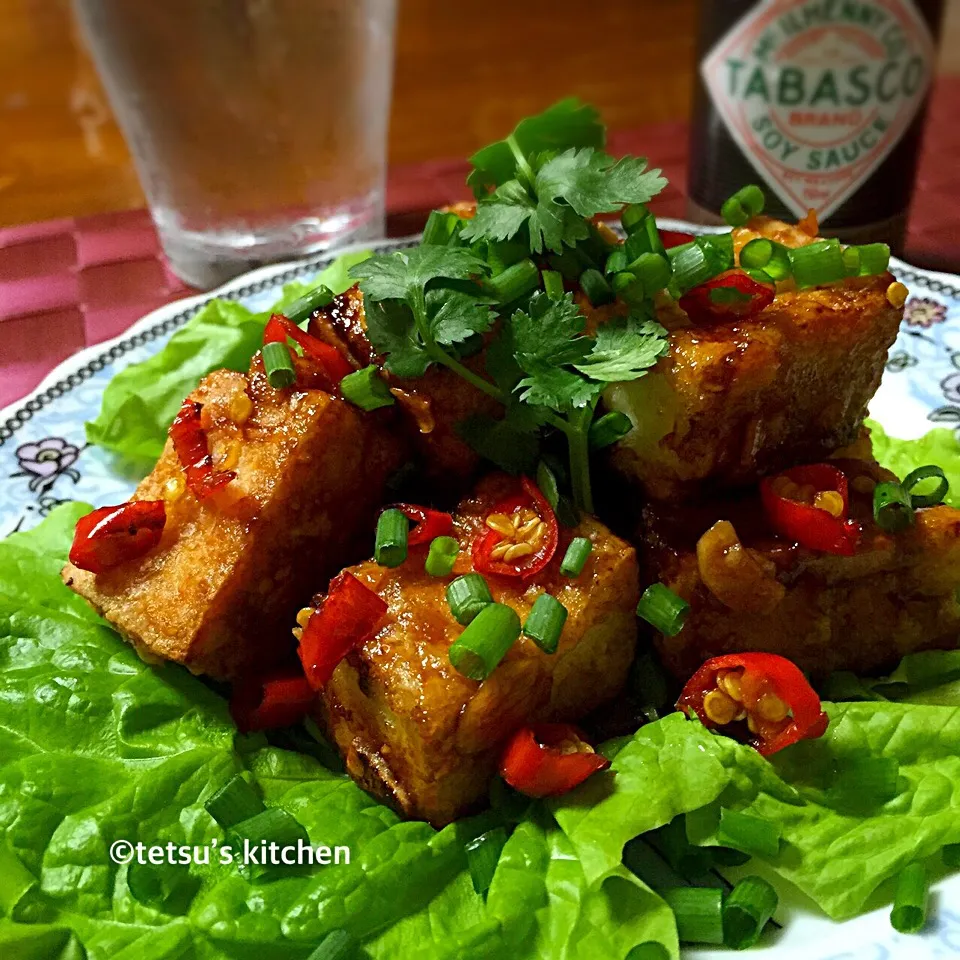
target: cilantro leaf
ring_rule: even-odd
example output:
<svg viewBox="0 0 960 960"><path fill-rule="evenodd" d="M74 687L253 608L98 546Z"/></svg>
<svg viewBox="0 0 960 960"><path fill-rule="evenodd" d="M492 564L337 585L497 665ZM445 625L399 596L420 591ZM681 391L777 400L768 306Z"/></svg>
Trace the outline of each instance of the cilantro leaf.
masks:
<svg viewBox="0 0 960 960"><path fill-rule="evenodd" d="M486 304L464 292L441 289L429 291L427 297L430 320L429 326L433 338L437 343L446 346L462 343L476 334L482 334L489 330L496 316ZM431 310L434 299L440 303L437 309Z"/></svg>
<svg viewBox="0 0 960 960"><path fill-rule="evenodd" d="M638 379L663 356L670 352L667 331L654 320L631 316L627 318L617 318L598 327L596 342L593 350L587 358L574 364L577 370L595 380L610 382L623 382Z"/></svg>
<svg viewBox="0 0 960 960"><path fill-rule="evenodd" d="M510 321L511 334L516 357L522 368L527 371L529 363L541 363L547 365L571 364L584 359L592 346L592 341L582 336L587 320L573 300L573 294L567 293L560 301L553 301L543 293L538 293L531 299L527 313L520 310L516 311Z"/></svg>
<svg viewBox="0 0 960 960"><path fill-rule="evenodd" d="M616 160L603 152L585 148L568 150L547 162L539 171L536 181L536 189L541 201L561 198L582 217L590 218L599 213L616 211L625 205L646 203L663 190L667 182L658 169L648 170L646 158L626 157Z"/></svg>
<svg viewBox="0 0 960 960"><path fill-rule="evenodd" d="M531 251L541 253L544 247L559 254L567 246L573 246L590 234L586 219L603 212L612 212L630 203L645 203L662 190L666 183L659 170L647 170L645 159L627 157L618 161L603 152L587 147L568 150L547 160L535 175L531 194L518 179L510 180L478 202L476 217L463 228L462 236L471 239L505 240L515 236L525 224L529 226Z"/></svg>
<svg viewBox="0 0 960 960"><path fill-rule="evenodd" d="M573 97L557 103L539 115L521 120L509 138L484 147L470 158L474 169L466 181L478 198L485 196L489 188L504 184L516 177L518 168L515 150L525 157L573 147L603 147L605 142L605 129L595 108L581 103Z"/></svg>
<svg viewBox="0 0 960 960"><path fill-rule="evenodd" d="M456 424L457 433L479 454L509 473L516 474L530 473L534 471L540 450L539 428L544 424L545 410L512 400L501 420L478 414Z"/></svg>
<svg viewBox="0 0 960 960"><path fill-rule="evenodd" d="M384 366L392 373L402 378L417 378L424 374L432 362L420 338L412 312L407 304L398 300L371 301L365 302L366 332L371 343L377 352L386 357Z"/></svg>
<svg viewBox="0 0 960 960"><path fill-rule="evenodd" d="M405 300L414 308L413 300L431 281L441 278L457 280L484 273L487 265L468 250L460 248L423 245L410 250L401 250L388 254L373 257L351 268L350 275L359 280L365 300L377 300L396 299Z"/></svg>
<svg viewBox="0 0 960 960"><path fill-rule="evenodd" d="M596 400L602 390L602 385L574 372L561 367L553 367L536 363L527 370L529 375L520 381L517 388L522 390L520 397L525 403L542 405L561 413L584 408Z"/></svg>

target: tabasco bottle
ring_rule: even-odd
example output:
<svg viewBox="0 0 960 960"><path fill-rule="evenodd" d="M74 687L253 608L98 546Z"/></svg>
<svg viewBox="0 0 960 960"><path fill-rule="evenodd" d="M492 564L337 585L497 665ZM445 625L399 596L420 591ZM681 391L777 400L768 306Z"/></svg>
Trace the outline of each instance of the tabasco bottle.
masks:
<svg viewBox="0 0 960 960"><path fill-rule="evenodd" d="M757 182L766 189L768 213L787 219L797 219L814 207L824 233L855 243L884 240L896 249L902 245L907 211L915 176L926 104L932 78L944 0L703 0L688 188L694 218L710 221L718 214L723 200L746 183Z"/></svg>

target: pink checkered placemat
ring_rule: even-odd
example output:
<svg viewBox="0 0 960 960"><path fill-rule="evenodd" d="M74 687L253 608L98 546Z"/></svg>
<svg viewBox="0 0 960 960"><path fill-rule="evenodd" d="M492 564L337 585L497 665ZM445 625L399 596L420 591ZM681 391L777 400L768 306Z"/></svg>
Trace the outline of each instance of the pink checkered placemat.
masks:
<svg viewBox="0 0 960 960"><path fill-rule="evenodd" d="M172 274L164 260L152 222L145 210L139 210L0 228L0 407L13 402L37 385L57 364L78 350L118 335L138 318L161 305L195 292ZM905 259L916 264L946 270L960 270L960 193L956 185L960 138L960 77L940 78L934 94L911 219ZM392 170L388 187L388 234L398 236L419 230L429 209L469 197L464 184L467 168L463 161L440 161ZM651 205L657 215L683 218L686 202L682 189L686 174L687 129L685 123L667 123L611 134L611 152L645 154L663 168L671 183L667 190Z"/></svg>

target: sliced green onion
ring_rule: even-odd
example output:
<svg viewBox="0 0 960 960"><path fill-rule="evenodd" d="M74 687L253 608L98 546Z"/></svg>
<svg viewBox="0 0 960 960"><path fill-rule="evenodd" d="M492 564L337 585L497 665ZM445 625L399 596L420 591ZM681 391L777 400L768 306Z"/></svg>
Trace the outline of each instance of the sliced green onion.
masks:
<svg viewBox="0 0 960 960"><path fill-rule="evenodd" d="M611 287L599 270L591 268L584 271L579 278L580 285L591 304L596 307L611 303L615 298Z"/></svg>
<svg viewBox="0 0 960 960"><path fill-rule="evenodd" d="M299 326L311 317L315 312L331 303L335 297L334 293L324 285L320 285L287 306L284 310L284 315L295 324Z"/></svg>
<svg viewBox="0 0 960 960"><path fill-rule="evenodd" d="M844 262L849 276L871 276L883 273L889 268L890 250L888 245L883 243L874 243L860 246L848 246L843 251Z"/></svg>
<svg viewBox="0 0 960 960"><path fill-rule="evenodd" d="M949 483L942 468L935 465L926 465L917 468L907 475L903 481L902 486L910 497L912 505L915 509L924 508L938 505L942 503L949 489ZM928 494L913 494L913 490L919 483L932 478L938 478L938 483L936 488Z"/></svg>
<svg viewBox="0 0 960 960"><path fill-rule="evenodd" d="M485 254L484 258L491 268L491 275L496 276L503 272L509 267L529 258L529 243L525 241L521 243L517 240L505 240L501 241L488 241L484 244L485 248Z"/></svg>
<svg viewBox="0 0 960 960"><path fill-rule="evenodd" d="M403 563L407 556L408 549L409 519L399 510L391 508L383 511L377 522L374 556L376 563L386 567L396 567Z"/></svg>
<svg viewBox="0 0 960 960"><path fill-rule="evenodd" d="M380 374L376 365L371 365L347 375L340 381L340 389L344 398L358 407L366 411L370 411L395 404L395 399Z"/></svg>
<svg viewBox="0 0 960 960"><path fill-rule="evenodd" d="M637 278L643 285L644 292L648 297L665 288L670 281L672 274L671 265L666 256L655 253L641 253L626 269Z"/></svg>
<svg viewBox="0 0 960 960"><path fill-rule="evenodd" d="M765 819L727 809L722 807L716 837L720 844L753 856L772 858L778 856L782 831L779 824Z"/></svg>
<svg viewBox="0 0 960 960"><path fill-rule="evenodd" d="M502 827L498 827L484 833L468 842L465 847L468 866L474 889L477 894L484 895L490 887L503 848L507 840L507 831Z"/></svg>
<svg viewBox="0 0 960 960"><path fill-rule="evenodd" d="M633 947L626 956L624 960L669 960L670 956L669 952L663 944L655 941L647 941Z"/></svg>
<svg viewBox="0 0 960 960"><path fill-rule="evenodd" d="M594 421L591 425L589 431L589 445L592 450L597 450L605 448L617 442L629 433L633 427L632 421L627 415L619 411L611 411Z"/></svg>
<svg viewBox="0 0 960 960"><path fill-rule="evenodd" d="M257 790L240 774L236 774L204 803L205 808L210 815L223 829L227 829L264 811L265 807Z"/></svg>
<svg viewBox="0 0 960 960"><path fill-rule="evenodd" d="M558 482L555 474L551 467L543 460L538 461L536 477L538 488L552 509L556 511L560 498Z"/></svg>
<svg viewBox="0 0 960 960"><path fill-rule="evenodd" d="M713 257L719 272L734 268L735 261L732 233L722 233L701 236L696 238L695 243Z"/></svg>
<svg viewBox="0 0 960 960"><path fill-rule="evenodd" d="M723 847L713 847L708 849L710 849L714 863L719 866L730 867L741 866L748 862L751 858L749 854L731 848Z"/></svg>
<svg viewBox="0 0 960 960"><path fill-rule="evenodd" d="M454 213L435 210L430 213L424 229L421 242L425 245L449 246L462 227L462 219Z"/></svg>
<svg viewBox="0 0 960 960"><path fill-rule="evenodd" d="M860 271L860 256L859 247L855 246L849 246L844 248L842 254L845 268L848 276L858 276Z"/></svg>
<svg viewBox="0 0 960 960"><path fill-rule="evenodd" d="M669 286L670 292L677 298L723 271L716 252L695 242L674 247L667 251L673 270L673 277Z"/></svg>
<svg viewBox="0 0 960 960"><path fill-rule="evenodd" d="M537 598L522 628L522 632L536 643L540 649L549 654L555 653L558 647L559 641L568 613L563 604L549 593L543 593Z"/></svg>
<svg viewBox="0 0 960 960"><path fill-rule="evenodd" d="M353 950L354 942L350 934L342 929L336 929L327 934L321 942L307 958L307 960L347 960Z"/></svg>
<svg viewBox="0 0 960 960"><path fill-rule="evenodd" d="M573 539L568 547L560 566L561 575L572 578L580 575L591 552L593 546L591 541L584 537L578 537Z"/></svg>
<svg viewBox="0 0 960 960"><path fill-rule="evenodd" d="M664 636L671 637L676 636L682 628L690 610L689 604L666 586L660 583L655 583L648 587L642 595L636 610L637 615L649 623Z"/></svg>
<svg viewBox="0 0 960 960"><path fill-rule="evenodd" d="M631 303L638 302L643 299L643 288L637 277L633 273L627 272L621 272L616 274L611 278L610 283L615 295L626 302Z"/></svg>
<svg viewBox="0 0 960 960"><path fill-rule="evenodd" d="M235 825L227 831L227 837L234 850L244 849L244 842L248 843L250 848L260 848L262 844L276 843L279 847L290 846L295 847L300 843L309 844L309 836L302 824L286 811L281 808L273 807ZM247 862L238 864L241 875L248 879L255 879L270 871L271 864L255 864Z"/></svg>
<svg viewBox="0 0 960 960"><path fill-rule="evenodd" d="M615 274L624 271L627 266L627 256L623 247L618 247L608 256L604 270L607 275Z"/></svg>
<svg viewBox="0 0 960 960"><path fill-rule="evenodd" d="M127 886L132 896L141 904L171 913L186 912L178 908L186 908L200 886L201 878L191 875L187 866L176 863L162 862L158 864L133 860L127 868Z"/></svg>
<svg viewBox="0 0 960 960"><path fill-rule="evenodd" d="M945 846L942 851L942 859L945 866L952 869L960 868L960 843L955 844L950 844Z"/></svg>
<svg viewBox="0 0 960 960"><path fill-rule="evenodd" d="M487 603L477 614L448 650L449 662L463 675L474 680L483 681L491 674L520 635L521 627L518 615L511 607L497 603Z"/></svg>
<svg viewBox="0 0 960 960"><path fill-rule="evenodd" d="M653 215L648 212L629 232L624 248L628 262L634 260L644 253L651 253L665 256L666 252Z"/></svg>
<svg viewBox="0 0 960 960"><path fill-rule="evenodd" d="M765 195L759 186L752 184L740 189L725 201L721 208L721 215L726 223L733 227L743 226L750 218L763 212L765 205Z"/></svg>
<svg viewBox="0 0 960 960"><path fill-rule="evenodd" d="M925 925L929 884L929 878L925 866L921 863L915 863L906 867L897 878L893 907L890 916L891 925L899 932L905 934L919 933Z"/></svg>
<svg viewBox="0 0 960 960"><path fill-rule="evenodd" d="M750 876L739 881L727 897L722 909L722 916L725 945L736 950L748 949L757 942L763 930L777 908L779 901L777 893L769 883L761 878Z"/></svg>
<svg viewBox="0 0 960 960"><path fill-rule="evenodd" d="M762 270L766 281L777 281L787 279L791 274L791 266L788 248L782 244L763 238L755 238L747 243L741 250L739 258L740 266L748 271L755 270Z"/></svg>
<svg viewBox="0 0 960 960"><path fill-rule="evenodd" d="M546 270L542 274L542 279L545 291L548 297L554 301L558 301L562 299L564 294L563 279L562 275L558 271Z"/></svg>
<svg viewBox="0 0 960 960"><path fill-rule="evenodd" d="M264 367L270 385L278 390L293 385L296 380L296 373L289 348L285 343L277 342L272 342L263 345L261 353Z"/></svg>
<svg viewBox="0 0 960 960"><path fill-rule="evenodd" d="M723 893L722 889L707 887L678 887L664 891L663 896L675 915L679 940L688 943L722 944L724 939L722 915Z"/></svg>
<svg viewBox="0 0 960 960"><path fill-rule="evenodd" d="M455 538L447 536L441 536L433 539L430 545L427 557L425 561L425 569L428 574L435 577L444 577L449 575L453 570L459 550L459 543Z"/></svg>
<svg viewBox="0 0 960 960"><path fill-rule="evenodd" d="M629 235L633 233L650 215L649 211L643 204L632 204L625 207L621 214L621 223L625 232Z"/></svg>
<svg viewBox="0 0 960 960"><path fill-rule="evenodd" d="M659 852L674 871L687 882L700 881L712 866L712 857L709 848L692 845L687 838L684 817L680 815L669 823L646 835L646 839Z"/></svg>
<svg viewBox="0 0 960 960"><path fill-rule="evenodd" d="M446 589L446 598L455 619L462 625L468 625L482 609L493 602L489 588L483 576L474 572L459 577L451 582Z"/></svg>
<svg viewBox="0 0 960 960"><path fill-rule="evenodd" d="M913 509L909 493L898 483L894 481L878 483L874 489L873 498L873 513L875 522L884 530L892 533L900 531L910 526L914 520Z"/></svg>
<svg viewBox="0 0 960 960"><path fill-rule="evenodd" d="M811 287L843 280L847 275L842 249L838 240L832 238L789 250L789 258L794 279L799 287Z"/></svg>
<svg viewBox="0 0 960 960"><path fill-rule="evenodd" d="M486 287L500 304L506 304L534 292L540 284L540 273L535 263L529 258L506 268L503 272L486 281Z"/></svg>

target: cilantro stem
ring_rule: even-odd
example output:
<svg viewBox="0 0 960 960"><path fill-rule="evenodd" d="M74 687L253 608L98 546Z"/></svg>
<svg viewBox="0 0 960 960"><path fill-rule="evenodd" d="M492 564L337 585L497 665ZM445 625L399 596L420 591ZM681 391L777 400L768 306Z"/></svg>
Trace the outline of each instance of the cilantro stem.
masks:
<svg viewBox="0 0 960 960"><path fill-rule="evenodd" d="M518 173L522 174L522 178L526 181L526 185L531 189L534 185L536 176L533 170L515 139L513 133L505 140L514 156L517 164Z"/></svg>
<svg viewBox="0 0 960 960"><path fill-rule="evenodd" d="M445 352L430 335L424 289L418 286L409 301L413 312L416 325L424 344L428 356L434 361L450 369L478 389L506 406L508 400L507 395L494 384L477 374Z"/></svg>
<svg viewBox="0 0 960 960"><path fill-rule="evenodd" d="M584 511L592 514L594 510L591 484L589 454L589 428L593 419L598 399L569 415L564 431L568 439L571 484L574 501Z"/></svg>

